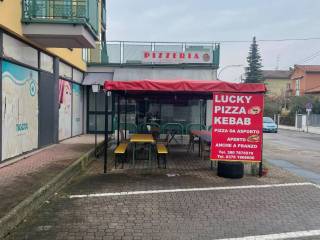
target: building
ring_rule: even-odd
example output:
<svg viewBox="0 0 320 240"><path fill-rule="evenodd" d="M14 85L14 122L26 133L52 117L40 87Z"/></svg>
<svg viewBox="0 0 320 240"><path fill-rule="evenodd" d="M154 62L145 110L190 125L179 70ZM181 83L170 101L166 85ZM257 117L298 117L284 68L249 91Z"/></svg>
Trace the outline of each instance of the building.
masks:
<svg viewBox="0 0 320 240"><path fill-rule="evenodd" d="M106 42L106 0L6 0L0 2L0 91L1 97L0 162L21 154L85 133L104 132L105 128L104 123L105 109L104 105L105 93L101 91L95 95L91 89L92 84L103 84L105 80L114 80L169 79L216 80L219 63L220 45L215 43L200 43ZM196 122L208 125L211 112L211 104L204 101L195 101L191 99L177 99L177 105L167 104L165 98L160 102L150 102L147 106L138 100L126 99L128 108L128 123L138 126L148 119L160 118L185 124ZM114 96L109 96L108 116L110 120L108 128L111 133L116 129L115 116L116 108L123 112L124 99L116 100ZM95 117L97 117L97 130L95 123Z"/></svg>
<svg viewBox="0 0 320 240"><path fill-rule="evenodd" d="M320 90L320 65L295 65L291 76L291 80L292 92L293 96L303 96L307 94L313 94L311 95L318 94L319 94Z"/></svg>
<svg viewBox="0 0 320 240"><path fill-rule="evenodd" d="M32 150L55 143L61 140L82 134L86 131L84 126L85 118L84 114L86 89L82 84L84 74L87 70L86 57L83 53L83 48L94 48L97 42L105 40L106 18L105 0L59 0L55 1L43 0L8 0L10 1L0 1L0 62L1 126L0 130L1 140L0 148L2 161Z"/></svg>
<svg viewBox="0 0 320 240"><path fill-rule="evenodd" d="M263 70L263 78L264 82L267 86L268 91L268 95L272 97L287 97L288 95L288 89L290 89L291 80L290 75L291 77L291 71L289 70Z"/></svg>
<svg viewBox="0 0 320 240"><path fill-rule="evenodd" d="M102 44L100 48L92 49L88 51L88 69L83 84L88 85L95 83L102 85L105 80L122 81L129 81L146 79L155 80L174 80L178 79L193 80L217 80L217 69L219 68L220 46L216 43L203 43L161 42L142 42L124 41L122 42L106 42ZM129 99L130 113L129 123L137 128L145 121L146 115L152 115L151 118L162 119L166 122L176 122L180 123L184 126L191 123L200 123L204 125L211 125L211 104L206 102L180 99L178 104L167 104L165 98L160 102L155 102L150 100L148 105L144 105L143 101L138 101L134 99ZM98 113L98 131L102 133L104 129L104 97L102 92L98 95L99 110L95 113L93 104L94 94L89 90L88 120L87 125L88 132L94 132L94 115ZM117 108L117 100L114 99L113 110L109 112L110 116ZM124 109L124 100L120 100L120 108ZM124 123L124 114L121 114L121 123ZM113 122L112 130L117 125Z"/></svg>

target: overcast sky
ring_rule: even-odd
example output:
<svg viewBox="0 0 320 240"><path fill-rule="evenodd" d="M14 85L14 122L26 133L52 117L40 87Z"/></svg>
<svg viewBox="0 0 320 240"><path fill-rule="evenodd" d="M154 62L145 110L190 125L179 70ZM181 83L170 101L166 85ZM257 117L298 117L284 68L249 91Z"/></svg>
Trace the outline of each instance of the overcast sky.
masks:
<svg viewBox="0 0 320 240"><path fill-rule="evenodd" d="M107 40L171 41L218 41L251 40L254 35L258 39L283 39L320 37L320 0L225 0L221 1L211 0L107 0L108 27ZM287 69L295 64L320 64L320 40L303 41L259 42L260 50L263 60L264 69L276 69L277 65L281 69ZM225 43L221 42L221 51L220 67L234 64L239 65L246 65L246 60L250 43ZM239 81L240 75L244 72L243 67L235 67L226 69L221 73L220 78L229 81ZM309 57L315 55L310 61L305 61Z"/></svg>

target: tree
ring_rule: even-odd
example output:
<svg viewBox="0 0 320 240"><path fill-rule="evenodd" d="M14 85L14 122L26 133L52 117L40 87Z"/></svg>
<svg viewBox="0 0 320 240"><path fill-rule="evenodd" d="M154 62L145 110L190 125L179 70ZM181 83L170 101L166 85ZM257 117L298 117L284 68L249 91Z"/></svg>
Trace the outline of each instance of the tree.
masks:
<svg viewBox="0 0 320 240"><path fill-rule="evenodd" d="M245 83L262 83L263 79L262 70L261 71L262 65L262 60L259 52L259 48L257 43L256 41L256 37L253 37L253 41L250 47L249 54L248 58L247 56L248 67L246 67L246 76Z"/></svg>
<svg viewBox="0 0 320 240"><path fill-rule="evenodd" d="M265 96L264 109L264 116L267 116L273 118L275 114L277 114L281 113L282 106L281 101L282 100L278 97L273 97Z"/></svg>

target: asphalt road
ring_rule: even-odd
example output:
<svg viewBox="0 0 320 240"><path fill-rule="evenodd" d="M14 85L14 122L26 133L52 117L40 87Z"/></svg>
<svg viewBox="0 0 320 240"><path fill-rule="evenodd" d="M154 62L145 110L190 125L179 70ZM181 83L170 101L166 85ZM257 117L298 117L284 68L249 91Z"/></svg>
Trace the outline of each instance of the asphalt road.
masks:
<svg viewBox="0 0 320 240"><path fill-rule="evenodd" d="M284 160L296 165L302 168L320 174L320 135L301 132L292 131L288 130L279 130L278 134L270 133L264 133L264 158L272 160Z"/></svg>

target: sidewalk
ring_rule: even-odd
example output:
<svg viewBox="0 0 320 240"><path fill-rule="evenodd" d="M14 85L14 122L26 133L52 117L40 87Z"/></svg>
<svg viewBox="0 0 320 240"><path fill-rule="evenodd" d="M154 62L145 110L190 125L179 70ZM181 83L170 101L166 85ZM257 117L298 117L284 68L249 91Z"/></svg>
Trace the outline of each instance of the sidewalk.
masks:
<svg viewBox="0 0 320 240"><path fill-rule="evenodd" d="M22 160L20 156L17 161L11 160L0 165L0 219L21 202L34 193L43 186L47 184L50 180L91 149L94 148L94 135L84 135L66 140L60 143L35 152L27 155L28 156ZM102 141L102 138L98 138L98 143Z"/></svg>
<svg viewBox="0 0 320 240"><path fill-rule="evenodd" d="M279 124L279 129L291 130L294 131L307 132L306 129L300 129L300 130L292 126L280 125ZM308 126L308 133L319 134L320 134L320 127L314 127L310 126L309 128Z"/></svg>

